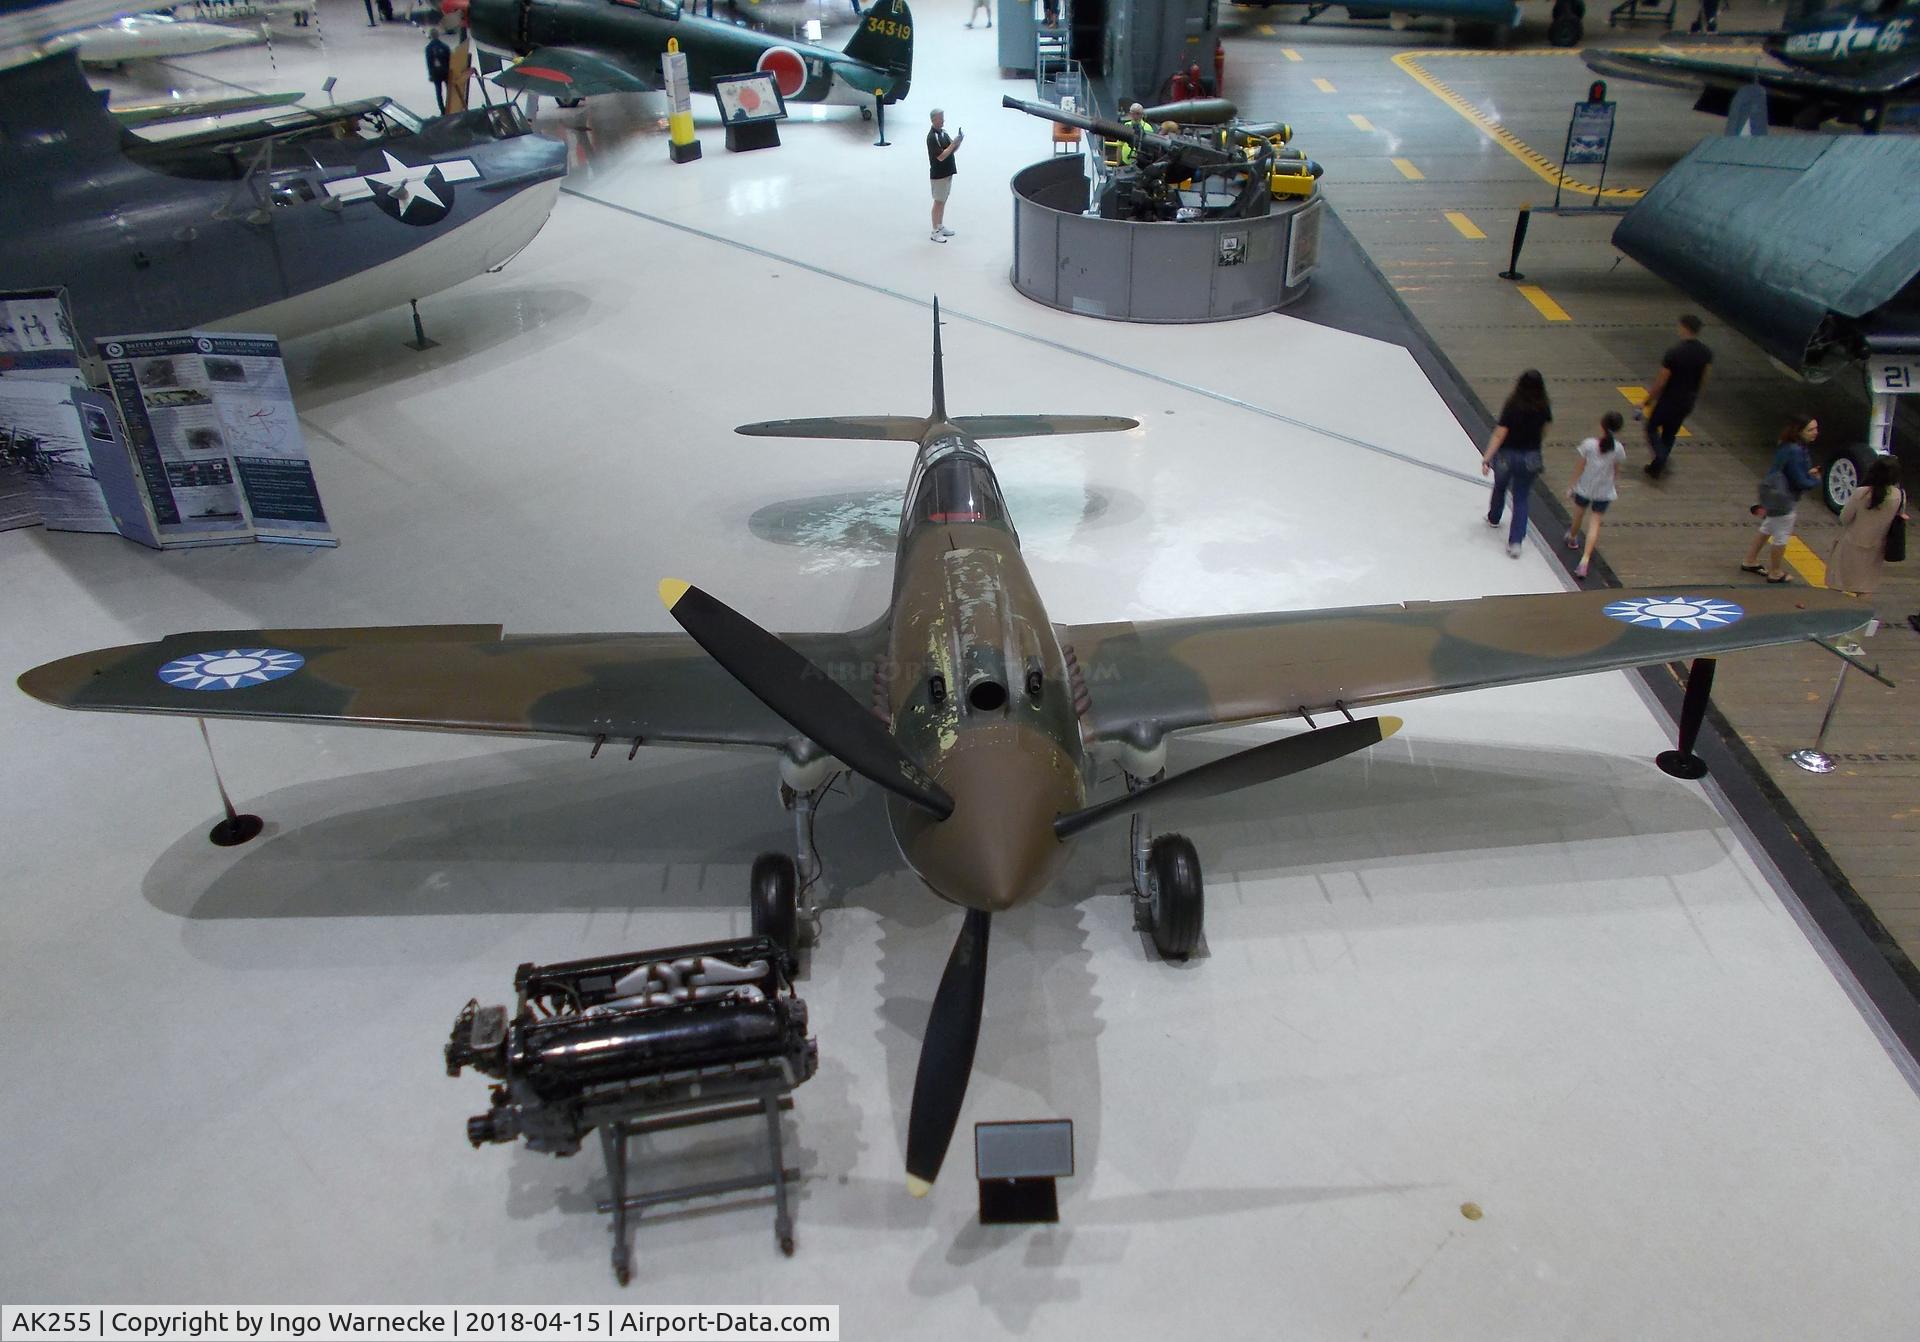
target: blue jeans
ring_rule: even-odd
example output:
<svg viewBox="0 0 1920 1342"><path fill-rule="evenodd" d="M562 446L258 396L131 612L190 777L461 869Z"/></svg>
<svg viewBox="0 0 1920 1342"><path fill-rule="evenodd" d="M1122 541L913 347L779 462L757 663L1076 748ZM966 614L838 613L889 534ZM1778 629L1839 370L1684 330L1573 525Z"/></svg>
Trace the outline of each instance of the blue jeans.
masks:
<svg viewBox="0 0 1920 1342"><path fill-rule="evenodd" d="M1512 511L1508 537L1508 544L1519 545L1524 539L1527 528L1531 488L1540 468L1540 454L1536 451L1518 451L1502 448L1494 457L1492 493L1487 518L1491 524L1498 525L1505 510L1508 492L1512 497Z"/></svg>

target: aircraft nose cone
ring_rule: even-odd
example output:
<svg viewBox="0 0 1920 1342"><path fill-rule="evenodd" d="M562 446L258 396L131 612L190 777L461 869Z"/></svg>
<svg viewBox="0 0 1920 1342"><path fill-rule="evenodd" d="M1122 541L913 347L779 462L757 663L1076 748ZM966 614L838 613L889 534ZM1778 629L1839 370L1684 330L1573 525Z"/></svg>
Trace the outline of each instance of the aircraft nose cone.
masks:
<svg viewBox="0 0 1920 1342"><path fill-rule="evenodd" d="M904 804L894 809L895 830L911 867L939 894L964 906L996 913L1028 901L1046 889L1066 852L1051 828L1056 815L1080 806L1082 790L1077 766L1053 740L1030 728L1008 724L967 730L928 770L955 801L954 813L942 822Z"/></svg>

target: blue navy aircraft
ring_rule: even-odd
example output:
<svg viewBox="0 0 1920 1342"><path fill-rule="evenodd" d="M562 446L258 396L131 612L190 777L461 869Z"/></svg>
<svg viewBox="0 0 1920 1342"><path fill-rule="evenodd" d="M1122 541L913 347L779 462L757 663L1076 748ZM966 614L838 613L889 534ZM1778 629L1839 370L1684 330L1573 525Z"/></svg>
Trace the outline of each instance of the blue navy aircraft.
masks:
<svg viewBox="0 0 1920 1342"><path fill-rule="evenodd" d="M424 297L511 260L546 223L566 170L566 146L534 135L517 107L501 105L425 120L385 98L273 113L260 120L164 140L136 136L108 111L71 52L0 71L0 177L8 203L8 235L0 256L0 289L65 288L79 332L88 337L208 327L296 336Z"/></svg>
<svg viewBox="0 0 1920 1342"><path fill-rule="evenodd" d="M1762 45L1769 62L1740 64L1704 53L1630 53L1593 49L1582 52L1586 65L1600 75L1698 91L1695 109L1727 116L1736 92L1754 84L1766 91L1768 124L1816 130L1826 120L1838 120L1876 133L1891 113L1898 115L1920 99L1920 0L1858 0L1853 4L1835 4L1827 0L1790 0L1781 29L1766 35Z"/></svg>

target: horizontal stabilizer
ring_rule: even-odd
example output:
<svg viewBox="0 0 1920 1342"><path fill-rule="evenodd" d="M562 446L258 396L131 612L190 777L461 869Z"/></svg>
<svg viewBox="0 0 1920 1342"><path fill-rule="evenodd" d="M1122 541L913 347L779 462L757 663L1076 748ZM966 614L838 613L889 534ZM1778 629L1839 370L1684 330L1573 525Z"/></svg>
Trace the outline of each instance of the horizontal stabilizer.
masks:
<svg viewBox="0 0 1920 1342"><path fill-rule="evenodd" d="M919 442L927 430L927 419L907 416L872 415L868 416L842 416L765 421L738 426L735 433L750 436L859 440L882 440Z"/></svg>
<svg viewBox="0 0 1920 1342"><path fill-rule="evenodd" d="M1127 417L1104 416L1037 414L1033 415L994 415L954 417L951 422L964 433L977 440L1125 431L1138 427L1138 421Z"/></svg>

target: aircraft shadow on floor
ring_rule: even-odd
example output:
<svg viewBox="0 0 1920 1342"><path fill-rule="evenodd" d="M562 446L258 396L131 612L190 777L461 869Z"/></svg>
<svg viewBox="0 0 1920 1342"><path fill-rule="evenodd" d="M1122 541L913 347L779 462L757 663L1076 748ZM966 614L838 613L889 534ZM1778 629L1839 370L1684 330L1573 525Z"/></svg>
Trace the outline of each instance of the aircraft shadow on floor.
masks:
<svg viewBox="0 0 1920 1342"><path fill-rule="evenodd" d="M238 851L215 850L196 826L156 859L144 883L145 898L160 911L192 920L443 915L661 909L744 911L747 868L758 853L790 848L790 825L775 796L771 759L689 751L651 751L630 764L614 749L587 766L576 747L541 747L302 783L241 803L269 821L264 839ZM1676 877L1723 860L1719 815L1706 799L1639 763L1593 752L1403 740L1319 771L1312 784L1285 781L1195 805L1162 807L1151 817L1156 831L1179 829L1195 835L1211 881L1418 869L1427 899L1402 901L1398 915L1423 921L1449 917L1440 896L1452 888L1480 890L1485 872L1469 872L1449 887L1446 865L1420 858L1514 852L1608 840L1606 879L1646 872ZM816 829L830 907L859 906L880 912L892 927L949 935L950 907L929 895L900 865L876 789L855 780L823 805ZM1037 909L1060 910L1096 894L1119 895L1127 877L1126 845L1081 843ZM1176 773L1231 754L1246 743L1216 739L1174 741L1169 765ZM1526 911L1526 889L1504 890L1509 912ZM1549 872L1557 884L1583 879L1560 861Z"/></svg>
<svg viewBox="0 0 1920 1342"><path fill-rule="evenodd" d="M896 486L775 501L753 512L747 526L754 536L770 543L826 551L834 566L891 563L897 543L902 498ZM1022 538L1030 547L1069 538L1085 530L1127 525L1146 515L1144 501L1126 491L1057 484L1022 485L1011 469L1004 484L1011 512L1020 519Z"/></svg>

